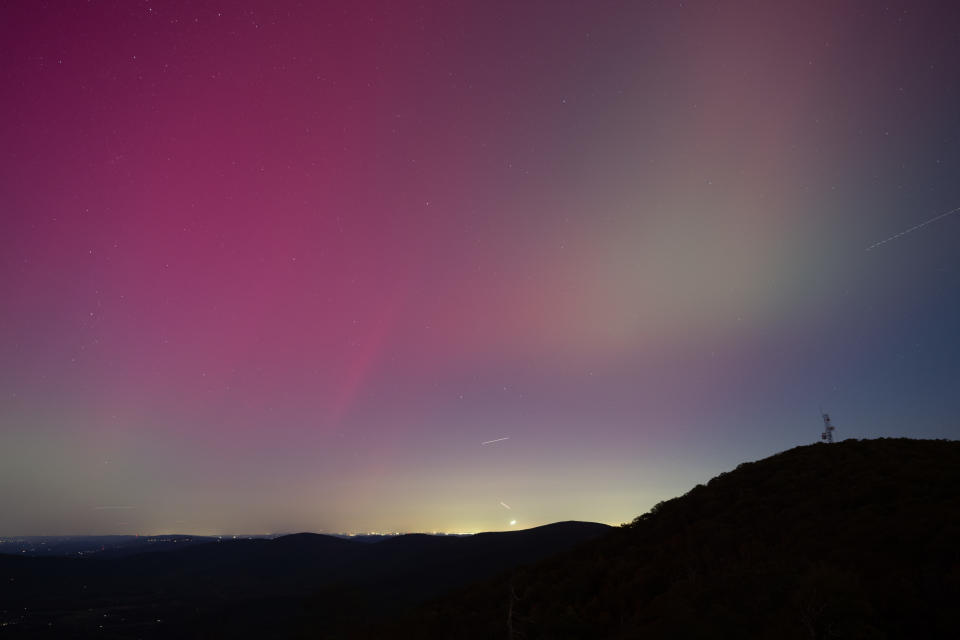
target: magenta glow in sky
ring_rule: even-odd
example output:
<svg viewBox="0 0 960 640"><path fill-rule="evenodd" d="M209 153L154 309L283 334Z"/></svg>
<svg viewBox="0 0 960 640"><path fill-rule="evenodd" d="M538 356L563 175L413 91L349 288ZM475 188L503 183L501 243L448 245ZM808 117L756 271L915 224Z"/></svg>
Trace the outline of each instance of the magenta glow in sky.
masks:
<svg viewBox="0 0 960 640"><path fill-rule="evenodd" d="M957 437L960 217L952 216L866 253L875 242L960 205L957 10L947 3L742 2L720 3L203 3L20 3L0 8L0 499L4 534L410 530L477 531L573 519L620 523L736 464L817 439L820 405L833 414L840 437Z"/></svg>

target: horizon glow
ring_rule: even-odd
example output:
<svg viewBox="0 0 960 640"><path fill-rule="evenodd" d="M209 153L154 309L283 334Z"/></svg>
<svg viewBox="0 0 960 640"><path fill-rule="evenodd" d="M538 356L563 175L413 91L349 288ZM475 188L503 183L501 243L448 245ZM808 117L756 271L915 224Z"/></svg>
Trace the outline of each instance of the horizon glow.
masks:
<svg viewBox="0 0 960 640"><path fill-rule="evenodd" d="M960 215L920 224L960 205L959 7L936 2L625 3L311 3L247 1L236 3L16 3L0 7L0 438L0 535L33 535L298 531L485 531L574 519L619 524L735 465L818 439L821 406L835 419L837 439L897 436L952 439L960 436ZM917 230L865 252L863 248L914 226Z"/></svg>

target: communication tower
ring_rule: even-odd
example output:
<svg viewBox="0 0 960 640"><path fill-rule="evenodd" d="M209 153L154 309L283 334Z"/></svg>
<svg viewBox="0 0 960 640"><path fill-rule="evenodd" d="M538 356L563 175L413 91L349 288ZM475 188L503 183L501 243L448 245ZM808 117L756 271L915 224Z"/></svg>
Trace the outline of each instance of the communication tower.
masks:
<svg viewBox="0 0 960 640"><path fill-rule="evenodd" d="M823 412L821 410L824 427L824 430L821 435L821 441L828 443L833 443L833 432L835 428L831 423L831 419L828 413Z"/></svg>

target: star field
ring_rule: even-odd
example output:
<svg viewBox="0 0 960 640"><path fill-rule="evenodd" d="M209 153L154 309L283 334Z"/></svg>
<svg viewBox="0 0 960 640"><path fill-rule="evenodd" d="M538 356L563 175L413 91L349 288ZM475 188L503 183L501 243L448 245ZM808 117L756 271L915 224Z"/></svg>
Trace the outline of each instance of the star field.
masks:
<svg viewBox="0 0 960 640"><path fill-rule="evenodd" d="M960 216L935 217L960 205L959 9L951 2L646 2L308 3L247 1L235 3L167 2L9 3L0 8L0 501L4 535L110 533L257 533L273 531L480 531L574 519L619 524L737 464L818 439L820 406L834 416L838 437L960 437Z"/></svg>

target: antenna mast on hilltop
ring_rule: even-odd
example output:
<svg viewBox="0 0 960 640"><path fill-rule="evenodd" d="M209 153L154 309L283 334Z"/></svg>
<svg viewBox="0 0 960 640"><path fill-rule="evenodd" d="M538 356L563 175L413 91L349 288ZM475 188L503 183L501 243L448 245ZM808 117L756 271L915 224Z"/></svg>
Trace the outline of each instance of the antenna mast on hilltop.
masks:
<svg viewBox="0 0 960 640"><path fill-rule="evenodd" d="M824 425L824 430L821 435L821 440L827 443L833 443L833 432L835 428L831 423L831 419L828 413L822 412L821 409L822 418Z"/></svg>

